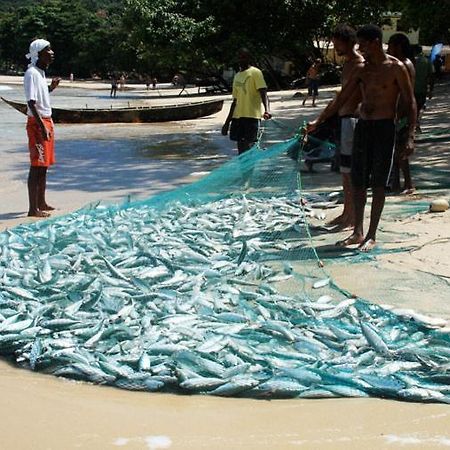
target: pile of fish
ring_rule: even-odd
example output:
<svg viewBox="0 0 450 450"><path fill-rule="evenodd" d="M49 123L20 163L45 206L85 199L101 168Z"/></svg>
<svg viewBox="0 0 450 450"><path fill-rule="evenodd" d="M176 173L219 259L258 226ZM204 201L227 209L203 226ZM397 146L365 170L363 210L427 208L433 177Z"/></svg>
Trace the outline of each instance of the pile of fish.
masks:
<svg viewBox="0 0 450 450"><path fill-rule="evenodd" d="M177 392L261 398L308 398L377 396L418 401L450 402L450 337L445 321L421 316L411 311L393 311L342 295L317 266L307 235L306 219L314 213L312 200L305 208L297 195L274 195L265 197L237 195L202 204L174 202L159 211L147 205L125 208L98 208L0 233L0 354L13 359L21 366L54 375L135 390Z"/></svg>

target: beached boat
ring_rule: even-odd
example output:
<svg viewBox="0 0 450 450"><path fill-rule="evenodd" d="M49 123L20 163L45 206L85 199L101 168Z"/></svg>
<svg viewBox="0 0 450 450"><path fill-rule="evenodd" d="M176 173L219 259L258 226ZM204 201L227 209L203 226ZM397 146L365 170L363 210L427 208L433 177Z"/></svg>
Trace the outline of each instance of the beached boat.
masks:
<svg viewBox="0 0 450 450"><path fill-rule="evenodd" d="M72 109L52 108L52 118L55 123L136 123L161 122L187 120L208 116L218 112L223 108L223 100L211 100L207 101L163 106L106 108L90 109L92 108L78 109ZM0 98L21 113L26 114L27 107L25 103L16 102L2 97Z"/></svg>

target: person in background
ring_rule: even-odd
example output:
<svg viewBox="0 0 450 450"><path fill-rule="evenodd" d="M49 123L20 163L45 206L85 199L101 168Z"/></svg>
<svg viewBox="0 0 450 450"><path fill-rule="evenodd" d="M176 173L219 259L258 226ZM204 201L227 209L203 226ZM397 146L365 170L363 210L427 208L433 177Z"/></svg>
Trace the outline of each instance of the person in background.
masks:
<svg viewBox="0 0 450 450"><path fill-rule="evenodd" d="M48 87L45 72L54 59L54 54L49 42L43 39L36 39L30 45L29 52L26 56L31 62L24 76L24 86L27 105L27 133L29 142L30 162L30 169L28 179L28 187L29 205L28 216L37 217L49 217L49 212L55 209L46 202L46 180L48 168L55 163L54 142L54 127L52 119L52 112L49 93L53 91L59 84L61 78L54 78Z"/></svg>
<svg viewBox="0 0 450 450"><path fill-rule="evenodd" d="M414 190L410 172L409 158L405 156L404 146L408 143L409 134L408 115L408 110L402 97L400 96L397 108L396 129L396 149L392 173L391 192L401 192L406 195L412 194ZM412 58L412 53L409 39L404 33L396 33L389 38L387 53L396 58L404 64L408 72L412 86L415 86L415 69L410 57ZM403 174L404 178L404 185L402 189L400 186L400 170Z"/></svg>
<svg viewBox="0 0 450 450"><path fill-rule="evenodd" d="M111 79L111 88L110 95L111 99L112 97L116 98L118 86L118 82L116 77L114 74Z"/></svg>
<svg viewBox="0 0 450 450"><path fill-rule="evenodd" d="M238 55L240 71L234 76L232 92L233 100L230 110L222 129L222 135L226 136L230 130L230 139L237 142L238 154L242 154L251 148L257 141L261 118L267 120L272 117L269 111L269 103L267 93L267 86L261 70L251 65L251 53L244 48L239 51ZM264 112L261 111L263 106Z"/></svg>
<svg viewBox="0 0 450 450"><path fill-rule="evenodd" d="M415 79L414 92L417 105L417 112L418 110L416 132L421 133L420 122L422 113L425 108L427 98L431 99L433 95L434 81L434 69L432 64L429 59L425 57L421 45L416 47L415 69L416 75Z"/></svg>
<svg viewBox="0 0 450 450"><path fill-rule="evenodd" d="M314 61L314 62L310 67L307 72L308 93L303 101L302 105L305 106L306 100L312 96L312 106L315 107L316 105L316 99L319 94L318 90L319 86L319 77L320 73L321 59L319 58Z"/></svg>
<svg viewBox="0 0 450 450"><path fill-rule="evenodd" d="M436 55L434 61L433 61L435 77L439 80L442 76L442 68L444 64L444 59L442 55L441 54L437 54L439 55Z"/></svg>

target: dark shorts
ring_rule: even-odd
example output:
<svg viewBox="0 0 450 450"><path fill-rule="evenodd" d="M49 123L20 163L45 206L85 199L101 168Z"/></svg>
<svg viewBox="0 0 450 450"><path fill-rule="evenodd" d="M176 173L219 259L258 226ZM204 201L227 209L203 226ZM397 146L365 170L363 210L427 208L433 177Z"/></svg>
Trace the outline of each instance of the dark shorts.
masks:
<svg viewBox="0 0 450 450"><path fill-rule="evenodd" d="M310 79L308 83L308 95L311 96L318 96L319 81L316 79Z"/></svg>
<svg viewBox="0 0 450 450"><path fill-rule="evenodd" d="M378 120L365 120L359 119L355 128L351 174L353 186L357 188L382 187L388 186L390 175L394 161L395 143L395 135L396 131L394 121L390 119Z"/></svg>
<svg viewBox="0 0 450 450"><path fill-rule="evenodd" d="M427 99L426 93L415 93L415 97L417 105L417 109L418 111L422 110L426 103L426 99Z"/></svg>
<svg viewBox="0 0 450 450"><path fill-rule="evenodd" d="M240 118L236 119L232 119L230 130L230 139L237 142L253 143L257 142L258 138L258 134L260 123L260 119L250 118Z"/></svg>

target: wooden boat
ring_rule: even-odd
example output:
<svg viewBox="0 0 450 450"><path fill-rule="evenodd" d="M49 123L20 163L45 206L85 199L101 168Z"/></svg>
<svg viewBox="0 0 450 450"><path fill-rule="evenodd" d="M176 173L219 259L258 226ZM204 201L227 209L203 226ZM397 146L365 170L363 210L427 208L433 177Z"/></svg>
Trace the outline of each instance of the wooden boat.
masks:
<svg viewBox="0 0 450 450"><path fill-rule="evenodd" d="M194 119L211 115L220 111L223 106L223 100L211 100L207 101L164 106L140 107L100 108L96 109L84 108L86 109L70 109L52 108L52 118L55 123L137 123L158 122L177 121ZM24 103L17 102L0 97L1 99L21 113L27 114L27 105Z"/></svg>

